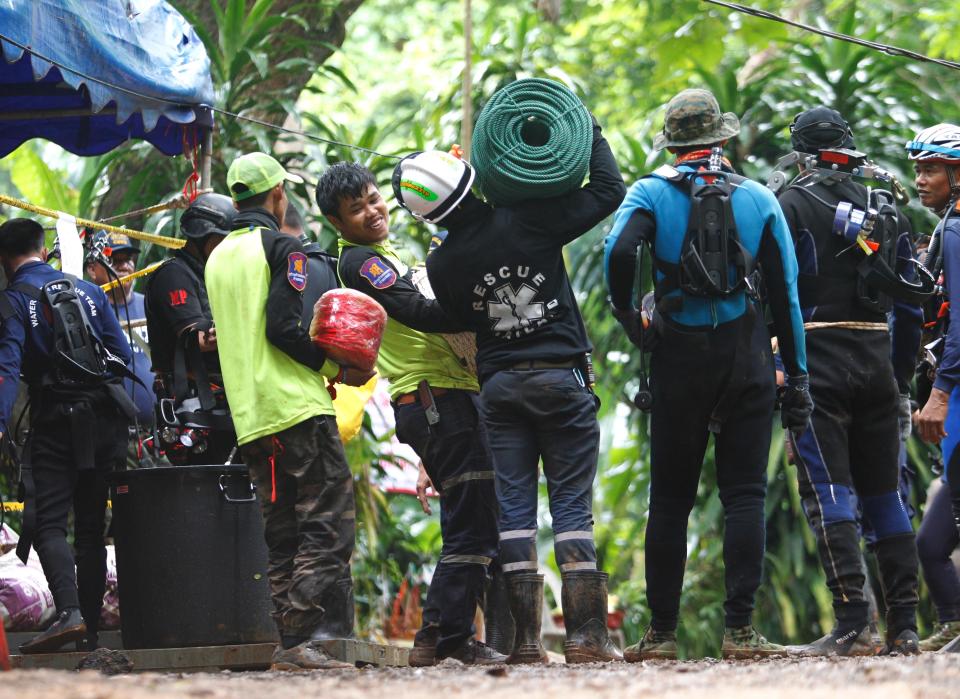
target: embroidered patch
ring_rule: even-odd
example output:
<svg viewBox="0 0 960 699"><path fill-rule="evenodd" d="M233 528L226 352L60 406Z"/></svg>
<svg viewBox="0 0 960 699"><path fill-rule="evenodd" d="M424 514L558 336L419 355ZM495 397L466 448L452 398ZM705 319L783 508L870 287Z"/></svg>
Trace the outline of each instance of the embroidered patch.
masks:
<svg viewBox="0 0 960 699"><path fill-rule="evenodd" d="M307 279L307 256L303 253L296 252L288 254L288 268L287 277L289 282L293 288L300 292L305 290Z"/></svg>
<svg viewBox="0 0 960 699"><path fill-rule="evenodd" d="M373 257L366 260L360 269L361 276L368 280L373 287L377 289L386 289L393 285L397 279L397 273L391 268L379 257Z"/></svg>
<svg viewBox="0 0 960 699"><path fill-rule="evenodd" d="M169 299L170 305L175 307L183 305L186 303L188 295L185 289L177 289L169 292Z"/></svg>

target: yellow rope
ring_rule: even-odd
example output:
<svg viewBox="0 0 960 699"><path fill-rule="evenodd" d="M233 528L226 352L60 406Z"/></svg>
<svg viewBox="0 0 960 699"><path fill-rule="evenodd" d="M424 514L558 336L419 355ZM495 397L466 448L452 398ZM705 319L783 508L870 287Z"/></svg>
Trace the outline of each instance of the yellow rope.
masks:
<svg viewBox="0 0 960 699"><path fill-rule="evenodd" d="M133 273L101 285L101 289L106 292L116 288L119 284L148 275L157 269L167 261L165 260L161 260Z"/></svg>
<svg viewBox="0 0 960 699"><path fill-rule="evenodd" d="M837 328L868 331L888 331L888 327L887 323L871 322L843 321L845 322L811 322L803 324L806 331L827 328Z"/></svg>
<svg viewBox="0 0 960 699"><path fill-rule="evenodd" d="M151 206L103 218L98 221L102 222L114 221L141 215L148 215L171 209L185 209L189 207L190 201L185 195L181 193L169 201ZM211 188L200 191L200 194L212 192Z"/></svg>
<svg viewBox="0 0 960 699"><path fill-rule="evenodd" d="M4 510L13 511L22 511L24 508L24 503L16 502L2 502L0 505Z"/></svg>
<svg viewBox="0 0 960 699"><path fill-rule="evenodd" d="M110 232L117 233L166 247L176 249L182 248L186 243L186 239L178 239L115 226L83 218L76 218L76 223L81 226L104 230ZM0 203L4 204L40 215L58 219L60 215L57 211L29 203L15 198L0 194Z"/></svg>

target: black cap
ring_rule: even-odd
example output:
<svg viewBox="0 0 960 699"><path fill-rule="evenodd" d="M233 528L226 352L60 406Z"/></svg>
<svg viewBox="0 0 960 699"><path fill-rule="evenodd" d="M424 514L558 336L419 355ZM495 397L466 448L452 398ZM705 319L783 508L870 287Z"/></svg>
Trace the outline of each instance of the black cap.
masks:
<svg viewBox="0 0 960 699"><path fill-rule="evenodd" d="M207 193L199 196L187 209L181 217L180 230L183 236L190 239L201 240L210 235L219 235L226 236L231 232L233 220L237 212L231 198L220 194L212 193Z"/></svg>
<svg viewBox="0 0 960 699"><path fill-rule="evenodd" d="M848 124L838 112L825 106L820 106L805 111L797 115L790 127L792 148L796 151L815 154L823 149L836 148L844 148L851 149L855 147L853 137Z"/></svg>

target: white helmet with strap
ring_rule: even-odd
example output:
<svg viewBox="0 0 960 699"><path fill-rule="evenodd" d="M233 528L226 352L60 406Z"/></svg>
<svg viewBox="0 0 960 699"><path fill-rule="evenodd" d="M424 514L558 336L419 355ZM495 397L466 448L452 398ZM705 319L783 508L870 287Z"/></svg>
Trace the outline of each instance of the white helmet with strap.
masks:
<svg viewBox="0 0 960 699"><path fill-rule="evenodd" d="M913 140L906 144L910 160L919 161L936 161L953 164L960 164L960 126L948 123L942 123L923 130L916 135Z"/></svg>
<svg viewBox="0 0 960 699"><path fill-rule="evenodd" d="M392 180L393 189L398 202L416 218L431 223L438 223L452 211L464 198L470 190L475 178L475 171L467 162L449 153L441 151L415 152L403 158L395 168Z"/></svg>

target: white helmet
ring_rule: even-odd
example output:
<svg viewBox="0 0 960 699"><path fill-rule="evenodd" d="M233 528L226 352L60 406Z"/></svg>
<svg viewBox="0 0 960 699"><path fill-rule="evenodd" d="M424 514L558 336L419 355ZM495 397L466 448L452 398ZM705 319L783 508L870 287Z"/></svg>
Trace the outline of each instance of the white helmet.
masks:
<svg viewBox="0 0 960 699"><path fill-rule="evenodd" d="M960 164L960 126L947 123L942 123L919 132L914 139L906 144L910 160L929 161L935 161Z"/></svg>
<svg viewBox="0 0 960 699"><path fill-rule="evenodd" d="M475 172L468 162L442 151L415 152L403 158L395 168L392 180L393 189L398 202L416 218L431 223L438 223L461 202L470 190L475 178Z"/></svg>

